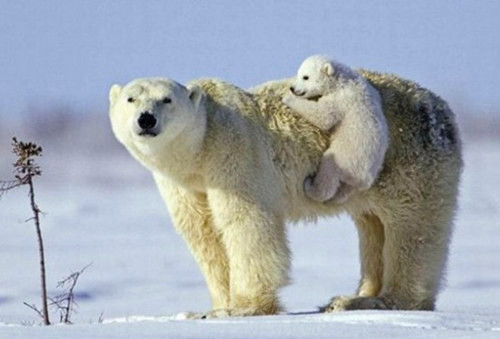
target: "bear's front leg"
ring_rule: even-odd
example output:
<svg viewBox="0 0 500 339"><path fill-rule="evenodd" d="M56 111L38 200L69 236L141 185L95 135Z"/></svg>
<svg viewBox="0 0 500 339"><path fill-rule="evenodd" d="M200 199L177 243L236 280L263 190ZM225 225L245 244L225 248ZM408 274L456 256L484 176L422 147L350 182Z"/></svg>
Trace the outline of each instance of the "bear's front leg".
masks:
<svg viewBox="0 0 500 339"><path fill-rule="evenodd" d="M162 196L166 202L173 221L174 226L184 239L198 264L201 271L204 276L211 296L213 309L217 309L229 307L229 264L225 249L222 243L220 235L214 227L212 218L208 205L206 194L192 192L172 183L167 179L158 175L154 175L156 182Z"/></svg>
<svg viewBox="0 0 500 339"><path fill-rule="evenodd" d="M288 283L288 274L290 262L290 255L287 243L284 224L280 216L269 208L267 204L258 201L252 197L236 191L227 191L223 189L212 189L207 192L210 206L216 227L221 233L229 261L230 273L230 307L226 309L215 310L207 314L208 317L267 315L278 313L281 309L277 295L278 289Z"/></svg>

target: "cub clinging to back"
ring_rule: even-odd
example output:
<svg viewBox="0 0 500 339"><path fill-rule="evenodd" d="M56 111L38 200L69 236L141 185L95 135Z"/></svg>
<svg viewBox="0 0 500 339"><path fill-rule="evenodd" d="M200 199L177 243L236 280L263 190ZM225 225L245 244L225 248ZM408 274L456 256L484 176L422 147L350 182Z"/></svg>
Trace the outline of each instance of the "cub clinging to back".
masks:
<svg viewBox="0 0 500 339"><path fill-rule="evenodd" d="M368 189L373 183L381 170L389 140L387 125L383 112L380 95L360 74L346 66L321 55L314 55L304 60L300 67L294 84L290 89L293 95L284 97L283 102L294 111L318 127L330 133L330 145L323 155L319 168L314 178L306 178L304 185L305 191L310 198L321 202L334 198L338 202L345 201L353 191Z"/></svg>

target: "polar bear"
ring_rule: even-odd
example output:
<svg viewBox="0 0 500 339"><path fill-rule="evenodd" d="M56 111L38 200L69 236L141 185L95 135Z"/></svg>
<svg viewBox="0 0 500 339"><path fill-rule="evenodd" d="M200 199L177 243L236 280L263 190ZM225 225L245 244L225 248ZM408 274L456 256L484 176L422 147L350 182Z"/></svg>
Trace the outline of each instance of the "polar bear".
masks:
<svg viewBox="0 0 500 339"><path fill-rule="evenodd" d="M283 102L295 112L301 115L316 126L329 133L331 142L328 148L323 155L317 172L314 178L307 178L304 183L304 188L307 195L313 199L322 202L329 200L336 196L336 202L343 202L355 190L366 190L371 186L380 172L388 145L388 135L387 124L383 115L380 95L361 75L345 65L322 55L314 55L305 59L300 66L291 90L292 94L284 97Z"/></svg>
<svg viewBox="0 0 500 339"><path fill-rule="evenodd" d="M414 83L389 75L365 71L361 73L381 94L391 139L382 170L370 189L355 193L343 204L318 203L307 197L302 189L304 179L314 173L329 142L328 134L294 113L281 102L292 83L292 79L266 83L249 92L216 79L204 79L191 82L186 87L172 80L161 78L138 79L124 86L114 85L110 91L110 120L115 136L139 162L151 171L172 218L174 226L183 237L199 265L208 286L214 310L194 316L213 317L275 314L282 310L277 291L289 281L290 253L287 243L285 223L346 212L354 219L360 238L361 279L355 295L334 297L324 308L326 312L359 309L433 310L445 264L457 200L459 178L462 166L460 140L453 113L442 99Z"/></svg>

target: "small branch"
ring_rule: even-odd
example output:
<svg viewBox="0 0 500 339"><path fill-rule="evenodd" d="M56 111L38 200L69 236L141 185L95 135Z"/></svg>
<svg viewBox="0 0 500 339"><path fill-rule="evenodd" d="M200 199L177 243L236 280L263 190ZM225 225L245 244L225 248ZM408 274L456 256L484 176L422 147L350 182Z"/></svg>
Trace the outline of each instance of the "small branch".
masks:
<svg viewBox="0 0 500 339"><path fill-rule="evenodd" d="M25 183L18 180L15 180L11 181L0 181L0 198L10 190L20 186L24 185Z"/></svg>
<svg viewBox="0 0 500 339"><path fill-rule="evenodd" d="M44 316L42 312L33 304L31 305L26 302L23 302L24 305L28 307L34 311L43 319L44 319Z"/></svg>
<svg viewBox="0 0 500 339"><path fill-rule="evenodd" d="M71 282L71 285L69 291L71 291L72 292L80 275L89 267L94 263L90 263L84 267L80 270L76 272L72 272L69 276L62 280L58 282L58 287L61 287L65 285L66 283Z"/></svg>
<svg viewBox="0 0 500 339"><path fill-rule="evenodd" d="M102 311L98 319L98 323L101 324L104 322L104 311Z"/></svg>

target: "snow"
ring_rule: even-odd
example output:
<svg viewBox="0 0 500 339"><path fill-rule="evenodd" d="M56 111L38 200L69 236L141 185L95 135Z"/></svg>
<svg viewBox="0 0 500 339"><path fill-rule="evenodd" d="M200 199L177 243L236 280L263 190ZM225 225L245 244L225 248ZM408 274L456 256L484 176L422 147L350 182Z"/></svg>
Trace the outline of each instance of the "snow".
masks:
<svg viewBox="0 0 500 339"><path fill-rule="evenodd" d="M292 276L294 282L280 293L289 313L276 316L205 320L184 320L182 311L207 311L210 306L208 291L193 259L183 242L173 229L167 212L149 173L121 149L106 153L85 149L78 153L49 144L45 146L41 164L44 174L35 184L38 203L45 214L42 220L47 260L49 295L57 295L56 282L92 262L76 286L78 313L73 316L74 325L40 326L36 314L25 306L23 301L40 305L38 261L33 224L23 222L30 217L26 190L20 189L9 193L0 200L0 338L277 338L402 338L415 337L438 338L500 338L500 257L498 253L500 241L500 182L496 179L500 162L500 141L475 141L464 144L465 161L459 209L450 255L446 286L440 296L436 312L356 311L333 314L316 313L316 306L324 304L334 295L353 293L359 274L356 231L350 220L345 216L320 220L316 225L300 225L289 228L291 248L294 254ZM9 164L14 159L0 147L0 179L11 178ZM54 313L52 321L58 320Z"/></svg>

